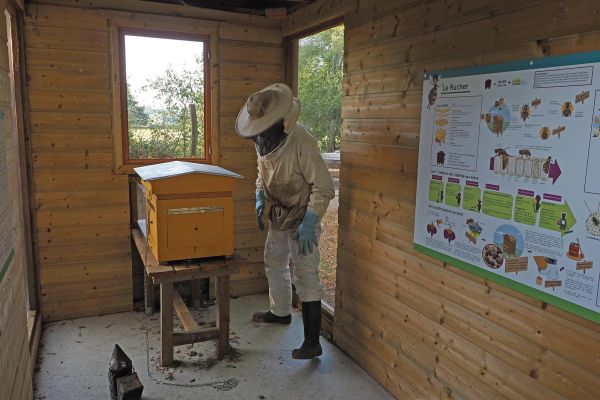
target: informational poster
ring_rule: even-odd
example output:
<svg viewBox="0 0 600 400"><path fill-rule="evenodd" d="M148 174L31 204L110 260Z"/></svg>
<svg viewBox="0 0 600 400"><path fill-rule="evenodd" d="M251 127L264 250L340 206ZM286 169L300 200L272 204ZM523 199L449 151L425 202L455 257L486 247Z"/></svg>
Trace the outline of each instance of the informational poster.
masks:
<svg viewBox="0 0 600 400"><path fill-rule="evenodd" d="M600 323L600 52L596 52L425 74L421 118L418 181L414 241L418 250Z"/></svg>
<svg viewBox="0 0 600 400"><path fill-rule="evenodd" d="M14 255L14 239L13 218L11 204L11 196L8 184L7 167L7 156L6 143L9 133L12 132L12 123L10 103L10 91L5 89L9 87L10 82L6 73L2 72L0 75L0 89L2 92L0 95L0 282L1 282L11 262Z"/></svg>

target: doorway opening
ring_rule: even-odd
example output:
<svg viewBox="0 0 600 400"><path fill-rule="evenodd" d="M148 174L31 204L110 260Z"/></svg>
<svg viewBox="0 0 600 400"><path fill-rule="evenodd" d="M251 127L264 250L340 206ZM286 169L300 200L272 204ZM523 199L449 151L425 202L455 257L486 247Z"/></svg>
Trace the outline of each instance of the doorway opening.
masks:
<svg viewBox="0 0 600 400"><path fill-rule="evenodd" d="M340 157L342 88L344 57L344 25L337 25L327 29L300 37L295 45L297 49L296 67L294 85L302 106L299 121L311 131L317 140L320 150L334 181L335 196L322 220L322 233L320 246L321 256L320 273L325 292L323 300L325 306L333 310L335 303L338 231L339 179Z"/></svg>

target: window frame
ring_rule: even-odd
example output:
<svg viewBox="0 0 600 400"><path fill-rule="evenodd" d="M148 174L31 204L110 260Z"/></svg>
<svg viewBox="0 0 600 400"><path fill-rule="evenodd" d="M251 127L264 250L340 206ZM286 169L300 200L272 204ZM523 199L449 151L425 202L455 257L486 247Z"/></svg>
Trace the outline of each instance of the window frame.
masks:
<svg viewBox="0 0 600 400"><path fill-rule="evenodd" d="M122 76L121 63L124 58L121 54L124 50L124 46L120 42L120 31L140 33L153 37L156 32L175 38L202 38L205 44L205 66L204 70L205 78L205 151L204 158L186 158L181 160L218 165L220 159L219 148L219 134L220 128L218 114L219 94L218 75L219 67L213 60L218 51L218 23L214 21L202 21L181 17L167 17L133 13L107 12L109 27L109 50L111 71L110 84L112 101L111 106L113 143L113 173L119 175L133 174L135 167L161 162L178 160L178 158L160 159L129 159L128 149L124 145L124 136L129 134L127 130L123 131L123 121L121 117L123 110L121 87Z"/></svg>
<svg viewBox="0 0 600 400"><path fill-rule="evenodd" d="M211 101L210 92L210 70L209 66L210 40L210 36L201 34L128 27L118 27L119 49L119 72L121 77L120 86L121 126L122 156L124 165L138 165L153 164L159 162L182 160L206 163L211 163L210 139L211 123L210 107ZM204 158L195 157L191 158L129 159L129 128L128 119L127 86L126 60L125 47L125 37L127 35L150 38L184 40L199 42L203 43L204 98L204 130L203 134L204 144Z"/></svg>

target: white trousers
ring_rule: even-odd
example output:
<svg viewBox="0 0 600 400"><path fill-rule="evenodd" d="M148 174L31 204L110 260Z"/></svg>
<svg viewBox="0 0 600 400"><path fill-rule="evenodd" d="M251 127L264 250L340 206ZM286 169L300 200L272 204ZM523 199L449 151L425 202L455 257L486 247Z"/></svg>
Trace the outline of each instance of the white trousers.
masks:
<svg viewBox="0 0 600 400"><path fill-rule="evenodd" d="M293 237L295 231L282 231L269 227L264 253L265 270L269 285L270 311L274 314L280 316L290 315L292 311L292 281L301 302L320 301L323 293L319 275L320 255L318 246L314 247L312 253L305 255L299 249L297 241ZM320 240L321 228L317 227L317 239ZM293 264L293 274L290 270L290 259Z"/></svg>

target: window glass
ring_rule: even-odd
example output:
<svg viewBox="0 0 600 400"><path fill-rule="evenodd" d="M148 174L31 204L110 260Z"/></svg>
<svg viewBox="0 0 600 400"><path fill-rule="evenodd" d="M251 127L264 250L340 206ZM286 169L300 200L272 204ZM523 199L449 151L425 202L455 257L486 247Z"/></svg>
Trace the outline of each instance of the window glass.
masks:
<svg viewBox="0 0 600 400"><path fill-rule="evenodd" d="M157 35L145 34L122 33L122 42L124 46L124 68L126 100L126 121L123 125L127 132L124 158L130 160L157 159L205 159L207 151L206 130L207 124L205 111L206 93L205 54L206 42L200 38L179 38L169 34L162 38Z"/></svg>

